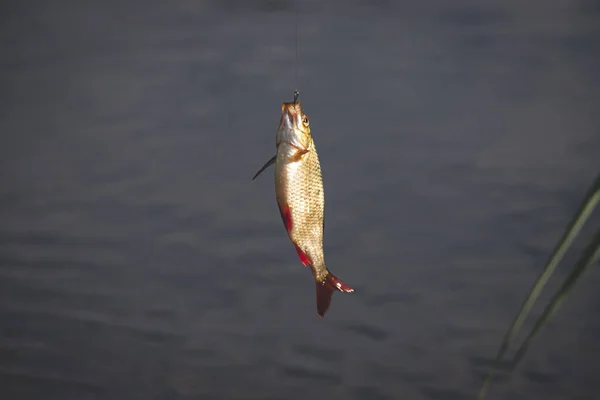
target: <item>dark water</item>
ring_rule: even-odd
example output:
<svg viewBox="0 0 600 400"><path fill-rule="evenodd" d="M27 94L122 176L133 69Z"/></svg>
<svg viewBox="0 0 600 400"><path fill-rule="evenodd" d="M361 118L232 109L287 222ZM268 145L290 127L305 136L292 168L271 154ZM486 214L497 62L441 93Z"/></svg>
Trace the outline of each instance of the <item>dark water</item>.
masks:
<svg viewBox="0 0 600 400"><path fill-rule="evenodd" d="M294 83L294 15L291 1L105 1L1 2L0 40L0 399L472 399L508 324L600 165L600 9L595 1L433 1L408 4L385 1L305 1L300 18L299 87L321 157L326 191L326 257L333 272L357 289L355 295L336 294L325 320L317 318L312 275L302 266L286 236L274 200L272 170L253 183L251 176L272 154L281 101L290 101ZM512 379L494 386L491 399L593 399L600 393L600 320L599 272L594 270L585 279L537 341ZM599 219L597 213L577 245L580 250Z"/></svg>

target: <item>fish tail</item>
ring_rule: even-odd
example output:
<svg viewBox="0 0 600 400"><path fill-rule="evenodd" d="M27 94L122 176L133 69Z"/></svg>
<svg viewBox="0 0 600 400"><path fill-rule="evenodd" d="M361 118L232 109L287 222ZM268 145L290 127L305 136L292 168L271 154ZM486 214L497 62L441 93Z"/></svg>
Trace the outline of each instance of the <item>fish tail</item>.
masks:
<svg viewBox="0 0 600 400"><path fill-rule="evenodd" d="M330 272L329 271L322 281L316 281L317 309L319 316L323 317L330 305L332 295L336 291L346 292L347 293L354 292L354 289L343 282Z"/></svg>

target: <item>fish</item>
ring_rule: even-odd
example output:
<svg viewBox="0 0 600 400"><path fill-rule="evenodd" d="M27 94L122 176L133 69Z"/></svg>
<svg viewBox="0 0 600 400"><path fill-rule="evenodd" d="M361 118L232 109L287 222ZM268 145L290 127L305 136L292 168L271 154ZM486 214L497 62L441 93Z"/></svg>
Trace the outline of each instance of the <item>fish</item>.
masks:
<svg viewBox="0 0 600 400"><path fill-rule="evenodd" d="M294 102L283 102L281 110L282 114L276 136L276 154L254 175L253 180L274 163L275 190L276 200L285 229L303 265L310 267L316 286L316 301L318 314L322 319L329 308L333 293L337 291L349 293L354 292L353 288L346 284L329 271L325 263L323 245L324 219L324 206L325 202L321 166L311 131L308 117L303 111L296 93Z"/></svg>

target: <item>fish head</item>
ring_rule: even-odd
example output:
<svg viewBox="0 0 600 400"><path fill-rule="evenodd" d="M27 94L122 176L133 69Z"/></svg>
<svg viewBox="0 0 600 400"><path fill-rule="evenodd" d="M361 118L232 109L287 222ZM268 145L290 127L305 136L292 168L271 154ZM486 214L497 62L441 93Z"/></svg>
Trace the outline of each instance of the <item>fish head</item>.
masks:
<svg viewBox="0 0 600 400"><path fill-rule="evenodd" d="M302 150L308 150L312 139L311 138L310 127L308 117L303 112L299 102L295 102L293 103L282 103L282 114L279 127L277 131L276 140L277 148L282 143L286 143Z"/></svg>

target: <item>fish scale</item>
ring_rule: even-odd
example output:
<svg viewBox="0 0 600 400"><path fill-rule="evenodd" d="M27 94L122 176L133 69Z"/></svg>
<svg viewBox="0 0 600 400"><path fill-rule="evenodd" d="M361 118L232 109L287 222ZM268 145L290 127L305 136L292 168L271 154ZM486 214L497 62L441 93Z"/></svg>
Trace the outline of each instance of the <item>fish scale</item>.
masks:
<svg viewBox="0 0 600 400"><path fill-rule="evenodd" d="M292 162L287 161L290 157L278 157L275 167L275 181L277 202L280 208L286 205L290 208L293 225L291 230L288 234L292 242L301 249L312 262L311 265L318 281L325 280L326 270L323 251L324 196L321 170L317 152L312 139L309 146L310 151L303 155L300 161ZM294 148L288 149L289 145L282 143L278 152L285 155L295 152Z"/></svg>

